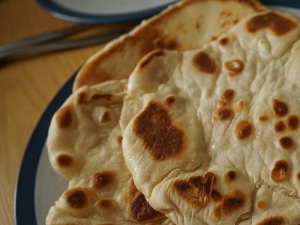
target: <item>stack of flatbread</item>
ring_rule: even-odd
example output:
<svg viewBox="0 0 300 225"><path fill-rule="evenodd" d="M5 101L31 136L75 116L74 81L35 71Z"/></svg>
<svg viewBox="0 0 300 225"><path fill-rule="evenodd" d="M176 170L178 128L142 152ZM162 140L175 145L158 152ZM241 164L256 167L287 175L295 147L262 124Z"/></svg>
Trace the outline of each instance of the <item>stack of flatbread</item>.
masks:
<svg viewBox="0 0 300 225"><path fill-rule="evenodd" d="M111 42L89 59L78 73L73 88L74 92L55 114L50 125L47 143L50 161L55 171L69 181L69 187L51 208L46 219L46 225L168 224L218 224L295 225L300 224L300 156L299 142L300 126L300 81L298 75L300 68L300 20L290 15L270 10L254 0L186 0L173 5L158 15L142 23L131 32Z"/></svg>

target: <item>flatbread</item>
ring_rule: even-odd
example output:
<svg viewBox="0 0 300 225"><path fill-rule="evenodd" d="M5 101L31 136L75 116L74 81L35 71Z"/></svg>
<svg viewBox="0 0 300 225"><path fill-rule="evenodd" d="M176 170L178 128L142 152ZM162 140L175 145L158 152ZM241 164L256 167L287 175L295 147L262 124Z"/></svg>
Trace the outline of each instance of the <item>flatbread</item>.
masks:
<svg viewBox="0 0 300 225"><path fill-rule="evenodd" d="M50 210L46 220L46 225L72 225L129 224L174 224L162 214L154 210L147 202L142 193L137 190L132 180L131 175L125 164L121 147L122 138L119 123L119 119L123 103L124 94L124 87L128 80L120 80L118 81L109 81L90 87L82 87L72 94L55 114L51 122L47 143L48 151L51 164L58 174L65 178L69 181L69 187L62 195Z"/></svg>
<svg viewBox="0 0 300 225"><path fill-rule="evenodd" d="M275 187L269 186L263 182L260 185L257 192L256 191L256 196L255 201L253 205L253 214L251 224L256 224L260 225L269 224L299 224L300 218L300 201L295 201L295 199L289 197L283 194L279 191L275 191L271 190ZM271 211L266 209L273 206L277 206ZM293 214L295 216L289 216ZM244 225L247 223L242 223Z"/></svg>
<svg viewBox="0 0 300 225"><path fill-rule="evenodd" d="M78 73L75 80L73 88L75 90L82 86L100 83L106 80L128 78L138 62L144 55L157 48L162 49L182 50L193 49L211 41L219 36L237 23L241 19L261 11L266 10L257 0L184 0L171 6L161 13L149 19L144 21L131 32L111 42L88 59Z"/></svg>
<svg viewBox="0 0 300 225"><path fill-rule="evenodd" d="M300 94L299 72L300 68L300 23L298 19L278 12L268 11L244 19L222 36L202 48L184 52L161 50L154 51L143 58L129 78L127 91L121 116L121 124L123 136L122 146L126 162L137 188L141 191L154 209L164 213L177 224L243 224L249 224L250 219L257 225L268 224L299 224L300 158L299 142ZM273 203L276 195L284 195L280 207L275 204L268 204L262 217L257 217L252 205L260 196L261 189L257 189L257 184L262 181L272 192L266 200ZM283 204L290 205L292 209L288 215L290 223L286 222L280 210ZM268 221L276 215L282 223L262 223L260 219Z"/></svg>

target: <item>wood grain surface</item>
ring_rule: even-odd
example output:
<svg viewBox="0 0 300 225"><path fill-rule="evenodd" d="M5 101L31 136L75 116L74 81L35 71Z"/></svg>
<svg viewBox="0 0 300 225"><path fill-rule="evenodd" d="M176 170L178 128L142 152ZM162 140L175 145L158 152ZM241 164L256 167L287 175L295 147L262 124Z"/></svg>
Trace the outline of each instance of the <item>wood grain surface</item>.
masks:
<svg viewBox="0 0 300 225"><path fill-rule="evenodd" d="M0 63L0 224L7 225L14 224L14 195L18 172L23 154L32 132L43 112L54 96L72 74L83 64L86 59L103 46L98 45L84 48L45 54L23 58L19 60L8 63ZM26 37L45 32L63 28L74 25L73 23L58 19L49 14L43 9L33 0L0 0L0 46ZM97 31L105 31L111 29L116 29L121 25L98 25ZM132 26L133 23L124 25Z"/></svg>

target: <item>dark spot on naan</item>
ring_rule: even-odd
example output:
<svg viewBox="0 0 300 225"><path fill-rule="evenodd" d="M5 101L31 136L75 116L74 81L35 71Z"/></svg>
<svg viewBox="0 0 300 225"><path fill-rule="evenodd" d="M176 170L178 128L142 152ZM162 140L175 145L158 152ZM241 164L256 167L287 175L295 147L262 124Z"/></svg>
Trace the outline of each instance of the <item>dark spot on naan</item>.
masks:
<svg viewBox="0 0 300 225"><path fill-rule="evenodd" d="M208 74L212 74L215 73L216 69L216 65L214 59L210 57L207 53L203 52L199 52L194 56L192 60L192 64L193 64L195 68L201 72Z"/></svg>
<svg viewBox="0 0 300 225"><path fill-rule="evenodd" d="M165 102L168 107L169 106L173 103L174 103L176 99L175 96L171 96L173 95L169 96L165 99Z"/></svg>
<svg viewBox="0 0 300 225"><path fill-rule="evenodd" d="M280 36L284 35L290 32L296 28L296 23L285 17L281 15L274 12L270 12L260 15L258 15L249 20L246 25L247 29L250 33L253 33L263 29L270 29L275 35Z"/></svg>
<svg viewBox="0 0 300 225"><path fill-rule="evenodd" d="M204 177L200 176L195 176L191 177L187 180L178 180L173 183L171 187L171 188L175 194L185 201L188 204L194 208L198 208L200 209L204 207L208 204L210 200L217 201L219 201L222 197L222 195L217 191L213 189L214 183L215 185L216 178L214 174L210 172L209 172L204 175Z"/></svg>
<svg viewBox="0 0 300 225"><path fill-rule="evenodd" d="M96 204L99 209L103 209L106 210L112 208L114 205L114 203L112 199L101 199L103 200L99 200Z"/></svg>
<svg viewBox="0 0 300 225"><path fill-rule="evenodd" d="M86 191L82 188L74 188L66 191L63 195L64 198L68 206L73 209L81 209L88 205L88 195Z"/></svg>
<svg viewBox="0 0 300 225"><path fill-rule="evenodd" d="M240 120L242 121L237 122L237 124L236 124L234 132L235 132L235 136L240 140L246 139L247 138L251 135L252 131L252 124L249 122L245 120Z"/></svg>
<svg viewBox="0 0 300 225"><path fill-rule="evenodd" d="M111 121L111 116L109 111L105 111L102 116L101 118L101 122L104 123Z"/></svg>
<svg viewBox="0 0 300 225"><path fill-rule="evenodd" d="M133 132L142 142L144 148L149 154L152 159L160 161L168 159L173 159L179 157L184 152L185 148L185 135L184 130L181 129L173 123L171 118L167 109L157 102L151 101L146 107L136 118L133 125Z"/></svg>
<svg viewBox="0 0 300 225"><path fill-rule="evenodd" d="M65 168L66 168L71 166L73 162L73 158L70 156L66 154L62 154L60 155L56 158L56 162L58 166L58 167Z"/></svg>
<svg viewBox="0 0 300 225"><path fill-rule="evenodd" d="M271 177L273 181L278 182L282 182L286 180L288 175L289 165L287 161L283 160L280 160L276 162L271 172Z"/></svg>
<svg viewBox="0 0 300 225"><path fill-rule="evenodd" d="M299 120L297 116L293 115L290 115L287 119L287 125L288 129L292 130L296 130L297 129L299 124Z"/></svg>
<svg viewBox="0 0 300 225"><path fill-rule="evenodd" d="M118 136L116 139L117 142L120 146L122 143L123 137L122 136Z"/></svg>
<svg viewBox="0 0 300 225"><path fill-rule="evenodd" d="M265 122L269 120L269 117L266 115L261 115L259 118L260 123L261 122Z"/></svg>
<svg viewBox="0 0 300 225"><path fill-rule="evenodd" d="M245 194L238 190L236 190L231 193L224 196L221 202L218 204L217 205L214 210L214 215L218 218L229 215L233 214L236 211L240 209L244 206L246 202L246 198Z"/></svg>
<svg viewBox="0 0 300 225"><path fill-rule="evenodd" d="M285 130L285 123L282 121L278 121L274 124L274 128L275 132L281 132Z"/></svg>
<svg viewBox="0 0 300 225"><path fill-rule="evenodd" d="M91 180L91 186L96 189L101 189L110 185L114 182L115 178L115 173L111 171L100 171L102 172L97 172L92 175Z"/></svg>
<svg viewBox="0 0 300 225"><path fill-rule="evenodd" d="M215 113L214 118L217 120L222 121L230 119L233 115L233 113L231 109L229 108L222 108L218 109Z"/></svg>
<svg viewBox="0 0 300 225"><path fill-rule="evenodd" d="M284 223L284 218L280 216L273 216L271 217L265 218L261 221L255 224L258 225L283 225Z"/></svg>
<svg viewBox="0 0 300 225"><path fill-rule="evenodd" d="M149 204L146 200L145 196L141 193L134 198L130 210L131 217L135 220L139 222L147 221L156 217L161 214L159 212L154 210Z"/></svg>
<svg viewBox="0 0 300 225"><path fill-rule="evenodd" d="M293 142L292 138L288 137L281 137L279 140L279 142L280 146L284 149L288 149L292 147L293 146Z"/></svg>
<svg viewBox="0 0 300 225"><path fill-rule="evenodd" d="M221 96L220 100L219 101L219 105L222 106L227 106L231 103L233 99L235 94L233 90L232 89L228 89L226 90L225 90Z"/></svg>
<svg viewBox="0 0 300 225"><path fill-rule="evenodd" d="M225 174L225 180L229 182L231 182L235 180L236 176L236 172L231 170L229 172L228 170Z"/></svg>
<svg viewBox="0 0 300 225"><path fill-rule="evenodd" d="M219 41L220 45L224 46L227 45L228 41L229 42L228 38L224 37L225 38L221 38Z"/></svg>
<svg viewBox="0 0 300 225"><path fill-rule="evenodd" d="M236 60L227 61L224 63L224 67L225 67L227 71L229 76L233 77L238 75L243 71L244 67L244 63L241 61L236 59Z"/></svg>
<svg viewBox="0 0 300 225"><path fill-rule="evenodd" d="M266 208L266 202L262 201L258 201L257 204L257 208L262 210Z"/></svg>
<svg viewBox="0 0 300 225"><path fill-rule="evenodd" d="M288 107L287 106L284 102L274 99L273 102L273 111L275 115L279 117L283 117L283 116L287 115L288 111Z"/></svg>
<svg viewBox="0 0 300 225"><path fill-rule="evenodd" d="M59 109L56 114L56 120L57 124L60 129L65 129L71 126L74 120L74 110L72 106L70 104Z"/></svg>
<svg viewBox="0 0 300 225"><path fill-rule="evenodd" d="M300 173L299 171L297 175L296 175L299 182L300 180Z"/></svg>

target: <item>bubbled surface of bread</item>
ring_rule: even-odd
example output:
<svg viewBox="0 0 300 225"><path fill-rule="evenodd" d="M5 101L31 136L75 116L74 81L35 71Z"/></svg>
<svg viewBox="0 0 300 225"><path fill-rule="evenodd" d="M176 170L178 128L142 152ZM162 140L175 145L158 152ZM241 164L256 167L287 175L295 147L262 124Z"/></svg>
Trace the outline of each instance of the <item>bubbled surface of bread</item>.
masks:
<svg viewBox="0 0 300 225"><path fill-rule="evenodd" d="M90 57L80 70L76 77L73 88L75 90L82 86L100 83L106 80L128 78L138 62L144 55L155 49L185 50L199 47L217 38L244 17L266 10L257 0L184 0L172 5L161 13L147 20L141 22L141 24L127 34L109 43L103 48Z"/></svg>
<svg viewBox="0 0 300 225"><path fill-rule="evenodd" d="M246 18L241 21L227 33L202 48L189 51L174 51L160 50L150 53L141 60L129 79L127 93L121 117L121 125L123 133L122 145L126 162L137 187L145 196L154 209L163 212L177 224L297 224L300 220L300 178L299 120L300 116L300 85L298 76L300 51L300 21L292 16L272 11L267 11Z"/></svg>
<svg viewBox="0 0 300 225"><path fill-rule="evenodd" d="M72 94L55 114L51 122L47 143L48 151L51 163L56 172L69 181L69 187L51 208L46 220L47 225L71 225L129 224L174 224L162 214L156 211L149 205L144 196L135 186L130 173L125 164L121 147L122 138L119 123L120 114L123 105L124 89L127 79L118 81L108 81L92 87L82 87Z"/></svg>

